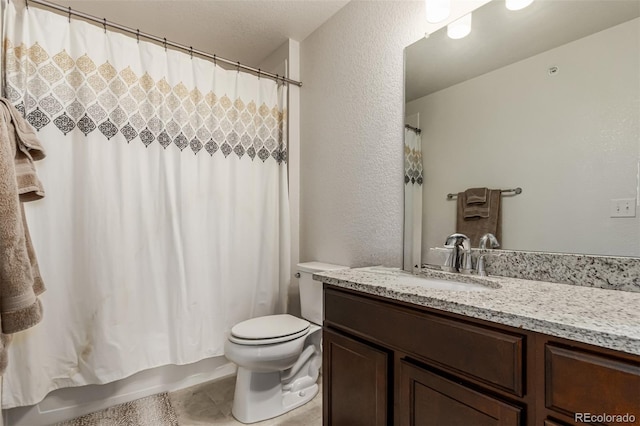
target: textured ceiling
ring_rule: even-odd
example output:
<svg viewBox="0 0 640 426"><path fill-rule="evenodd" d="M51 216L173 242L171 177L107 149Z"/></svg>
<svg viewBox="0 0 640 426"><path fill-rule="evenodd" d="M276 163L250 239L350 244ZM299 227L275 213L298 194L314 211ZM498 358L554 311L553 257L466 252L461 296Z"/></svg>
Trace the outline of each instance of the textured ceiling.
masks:
<svg viewBox="0 0 640 426"><path fill-rule="evenodd" d="M82 0L69 1L53 0L55 3L129 27L207 52L248 65L257 67L261 61L283 44L288 39L302 41L346 4L349 0L295 0L259 1L251 0L217 1L208 0L192 1L183 0L163 1L136 1Z"/></svg>

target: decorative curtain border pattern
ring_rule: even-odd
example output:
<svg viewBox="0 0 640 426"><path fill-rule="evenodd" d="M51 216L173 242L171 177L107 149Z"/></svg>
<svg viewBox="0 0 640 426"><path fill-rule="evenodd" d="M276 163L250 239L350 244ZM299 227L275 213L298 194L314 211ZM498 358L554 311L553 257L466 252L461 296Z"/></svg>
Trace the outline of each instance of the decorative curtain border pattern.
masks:
<svg viewBox="0 0 640 426"><path fill-rule="evenodd" d="M156 81L146 72L140 76L128 67L118 71L108 61L98 65L86 54L74 59L64 50L51 55L39 44L14 46L7 37L4 41L5 83L5 97L10 100L36 130L52 124L65 134L77 129L86 135L97 130L108 140L121 133L128 143L136 139L147 146L157 141L164 149L173 144L182 151L188 146L195 155L203 149L211 155L221 152L225 158L234 152L240 159L246 154L252 161L257 157L264 162L271 158L280 163L287 162L286 133L286 109L270 108L264 104L246 103L240 98L219 97L213 92L203 93L196 88L190 90L181 82L172 87L165 78Z"/></svg>
<svg viewBox="0 0 640 426"><path fill-rule="evenodd" d="M405 157L405 185L409 184L413 184L422 185L423 181L423 176L422 155L421 151L411 148L405 143L404 151Z"/></svg>

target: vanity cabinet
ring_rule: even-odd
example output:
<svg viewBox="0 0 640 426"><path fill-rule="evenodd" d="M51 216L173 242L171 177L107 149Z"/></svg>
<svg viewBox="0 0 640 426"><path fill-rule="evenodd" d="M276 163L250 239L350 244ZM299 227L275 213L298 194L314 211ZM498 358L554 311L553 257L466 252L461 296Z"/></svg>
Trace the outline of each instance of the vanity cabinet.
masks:
<svg viewBox="0 0 640 426"><path fill-rule="evenodd" d="M323 366L324 425L414 425L418 426L479 425L532 425L561 426L584 424L574 418L574 413L634 414L636 424L640 424L640 357L450 313L325 284L324 303L325 308Z"/></svg>
<svg viewBox="0 0 640 426"><path fill-rule="evenodd" d="M334 332L327 328L323 332L323 357L332 361L324 365L324 375L332 379L323 385L328 391L331 396L323 405L323 416L327 425L383 426L388 424L388 400L390 354L386 351L378 349L370 345Z"/></svg>

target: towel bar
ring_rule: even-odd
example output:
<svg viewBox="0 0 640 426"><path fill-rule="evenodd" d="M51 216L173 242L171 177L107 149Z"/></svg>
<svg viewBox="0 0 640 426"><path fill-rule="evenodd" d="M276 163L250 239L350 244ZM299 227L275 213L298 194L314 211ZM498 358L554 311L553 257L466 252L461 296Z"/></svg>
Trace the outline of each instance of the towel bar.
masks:
<svg viewBox="0 0 640 426"><path fill-rule="evenodd" d="M502 194L507 193L513 193L514 195L521 194L522 192L522 188L518 187L517 188L509 189L504 189L500 190ZM447 199L450 200L458 196L457 195L457 194L450 193L448 194L447 195Z"/></svg>

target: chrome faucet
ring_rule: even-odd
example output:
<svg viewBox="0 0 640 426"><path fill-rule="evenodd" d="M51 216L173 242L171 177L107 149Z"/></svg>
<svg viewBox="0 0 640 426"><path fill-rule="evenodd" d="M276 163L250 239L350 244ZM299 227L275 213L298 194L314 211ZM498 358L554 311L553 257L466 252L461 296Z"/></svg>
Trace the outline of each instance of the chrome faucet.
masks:
<svg viewBox="0 0 640 426"><path fill-rule="evenodd" d="M484 250L486 247L488 241L490 246L489 248L496 248L500 247L500 245L496 237L491 233L486 233L480 238L479 243L479 248Z"/></svg>
<svg viewBox="0 0 640 426"><path fill-rule="evenodd" d="M487 250L487 241L489 244L490 249L501 247L496 237L491 233L487 233L482 236L479 243L479 248L482 250ZM487 276L485 268L485 257L490 253L483 253L479 255L476 266L477 276Z"/></svg>
<svg viewBox="0 0 640 426"><path fill-rule="evenodd" d="M450 272L454 272L471 273L473 270L471 252L471 245L470 240L465 234L455 233L446 238L444 247L450 250L447 258L443 266L443 270Z"/></svg>

